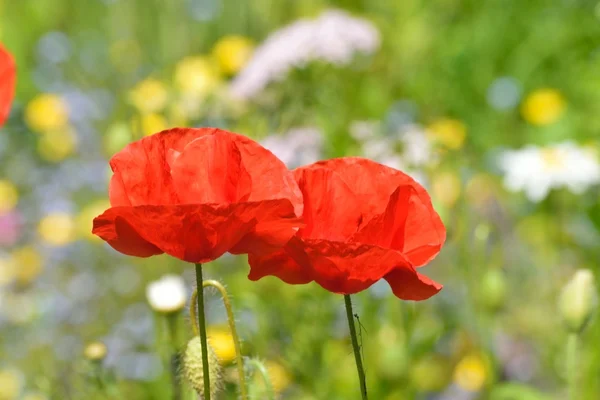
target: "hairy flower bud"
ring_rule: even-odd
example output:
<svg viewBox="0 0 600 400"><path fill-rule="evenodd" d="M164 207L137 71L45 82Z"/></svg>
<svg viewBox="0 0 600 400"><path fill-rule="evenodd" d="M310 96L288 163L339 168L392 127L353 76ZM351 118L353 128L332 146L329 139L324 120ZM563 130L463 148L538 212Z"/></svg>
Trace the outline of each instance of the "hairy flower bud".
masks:
<svg viewBox="0 0 600 400"><path fill-rule="evenodd" d="M204 392L204 380L202 356L202 347L200 337L196 336L188 342L183 359L183 371L185 376L191 385L199 394L201 399L205 399ZM212 346L208 342L208 357L210 384L210 395L213 399L222 387L222 374L220 362Z"/></svg>
<svg viewBox="0 0 600 400"><path fill-rule="evenodd" d="M583 269L577 271L573 277L563 288L559 301L559 310L561 315L568 330L574 333L578 333L582 331L591 317L597 305L597 295L594 276L591 270Z"/></svg>

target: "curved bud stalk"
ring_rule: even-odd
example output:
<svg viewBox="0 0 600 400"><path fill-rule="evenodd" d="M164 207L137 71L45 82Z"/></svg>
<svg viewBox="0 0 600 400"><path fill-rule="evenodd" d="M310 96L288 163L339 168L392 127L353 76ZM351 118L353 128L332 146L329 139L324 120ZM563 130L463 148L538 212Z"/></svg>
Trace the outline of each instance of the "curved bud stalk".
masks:
<svg viewBox="0 0 600 400"><path fill-rule="evenodd" d="M215 280L206 280L202 282L202 288L209 286L216 288L220 292L227 314L229 326L234 344L236 356L236 363L239 376L240 395L242 400L247 400L248 397L247 392L245 377L243 360L240 342L236 327L235 320L231 303L226 289L221 283ZM190 318L193 322L192 325L195 336L197 336L202 332L199 332L195 322L197 320L196 311L194 305L197 301L200 304L199 300L201 296L197 289L195 289L191 297Z"/></svg>

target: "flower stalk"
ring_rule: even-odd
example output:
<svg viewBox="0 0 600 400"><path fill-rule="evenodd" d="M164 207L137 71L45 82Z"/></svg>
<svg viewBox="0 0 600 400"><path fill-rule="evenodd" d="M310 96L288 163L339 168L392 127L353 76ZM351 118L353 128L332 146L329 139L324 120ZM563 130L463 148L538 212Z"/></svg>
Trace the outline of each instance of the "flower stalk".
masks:
<svg viewBox="0 0 600 400"><path fill-rule="evenodd" d="M275 400L275 394L273 386L267 369L263 363L257 359L253 358L248 360L248 364L256 369L260 374L263 380L265 387L265 394L268 400Z"/></svg>
<svg viewBox="0 0 600 400"><path fill-rule="evenodd" d="M200 338L202 354L203 371L204 391L205 400L210 400L211 397L208 356L208 351L205 316L203 290L201 289L196 291L197 304L198 308L197 316L198 324L198 331ZM195 266L197 288L203 288L202 264L196 263ZM194 309L194 304L191 304L190 309ZM195 326L195 317L192 321Z"/></svg>
<svg viewBox="0 0 600 400"><path fill-rule="evenodd" d="M350 295L344 295L346 311L349 327L352 343L359 379L361 395L363 400L368 400L367 391L365 375L361 355L360 348L357 337L356 329L354 321L354 317Z"/></svg>
<svg viewBox="0 0 600 400"><path fill-rule="evenodd" d="M236 363L239 376L239 383L241 399L244 400L248 399L243 360L240 342L237 332L233 310L227 291L221 283L215 280L206 280L200 285L198 282L198 287L202 287L202 289L208 286L211 286L217 289L221 294L227 314L229 326L234 344L236 356ZM203 299L203 290L196 289L192 294L192 304L196 303L196 297L199 305L202 300L200 300L201 296ZM192 321L196 321L196 315L194 307L190 307L190 314ZM195 334L199 336L200 332L196 330L195 324L193 324ZM205 346L206 342L203 342L202 346ZM206 381L206 369L205 371L205 383Z"/></svg>
<svg viewBox="0 0 600 400"><path fill-rule="evenodd" d="M170 353L169 360L172 388L172 400L181 400L181 388L178 376L178 374L180 364L178 334L178 319L179 313L171 313L166 316L169 334L170 344Z"/></svg>

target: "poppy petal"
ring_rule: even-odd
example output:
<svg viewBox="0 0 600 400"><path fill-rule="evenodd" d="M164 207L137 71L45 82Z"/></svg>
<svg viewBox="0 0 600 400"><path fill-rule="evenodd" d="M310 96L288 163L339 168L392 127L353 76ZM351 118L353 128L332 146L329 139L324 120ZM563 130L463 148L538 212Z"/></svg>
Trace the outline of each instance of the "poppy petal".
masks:
<svg viewBox="0 0 600 400"><path fill-rule="evenodd" d="M184 128L175 128L158 133L129 144L122 150L111 158L110 165L114 174L110 182L109 195L112 206L173 204L177 203L178 198L171 180L170 166L167 161L172 151L181 152L190 141L203 136L214 134L217 128L188 129Z"/></svg>
<svg viewBox="0 0 600 400"><path fill-rule="evenodd" d="M115 249L126 254L139 252L140 238L166 253L182 260L194 263L203 263L214 260L235 247L247 235L253 236L253 240L248 240L248 245L261 246L262 232L254 232L258 219L266 210L274 208L287 210L289 218L289 230L279 240L282 246L294 233L293 227L297 225L297 218L294 213L292 204L287 200L274 200L261 202L225 204L227 205L203 204L124 207L112 207L95 219L93 232L109 242ZM268 247L274 239L269 231L264 237ZM277 231L281 233L281 227L277 225ZM287 203L284 207L279 203ZM116 225L111 229L110 224Z"/></svg>
<svg viewBox="0 0 600 400"><path fill-rule="evenodd" d="M288 245L285 248L276 252L266 255L259 255L249 254L248 259L250 270L248 277L251 281L256 281L268 275L274 276L289 284L306 284L313 280L310 275L308 270L302 267L292 258L288 252ZM300 240L297 238L292 238L291 241Z"/></svg>
<svg viewBox="0 0 600 400"><path fill-rule="evenodd" d="M249 175L242 163L240 151L230 136L214 135L207 135L191 141L175 160L171 161L171 173L174 185L181 203L195 204L206 203L229 203L243 201L248 198L252 188L252 183Z"/></svg>
<svg viewBox="0 0 600 400"><path fill-rule="evenodd" d="M12 101L14 96L16 76L16 70L14 61L11 55L0 45L0 126L5 122L9 114Z"/></svg>
<svg viewBox="0 0 600 400"><path fill-rule="evenodd" d="M394 191L384 212L374 217L369 221L353 236L352 241L370 244L385 248L389 248L402 251L404 242L406 221L408 216L410 197L416 194L414 189L409 186L401 186Z"/></svg>
<svg viewBox="0 0 600 400"><path fill-rule="evenodd" d="M155 255L161 254L164 252L158 248L147 240L129 224L125 218L120 217L118 213L108 212L115 209L111 209L100 216L95 218L93 224L93 233L100 237L116 250L127 255L141 257L149 257Z"/></svg>
<svg viewBox="0 0 600 400"><path fill-rule="evenodd" d="M388 282L394 294L399 298L405 300L426 300L439 292L443 286L432 280L424 275L418 273L412 268L397 268L386 275L385 278Z"/></svg>
<svg viewBox="0 0 600 400"><path fill-rule="evenodd" d="M335 241L344 241L350 238L357 230L362 218L358 201L346 183L339 177L335 171L324 169L314 169L308 168L295 170L295 175L303 195L304 207L303 217L306 225L300 232L300 237L315 239L325 239Z"/></svg>
<svg viewBox="0 0 600 400"><path fill-rule="evenodd" d="M323 240L303 240L304 260L297 255L294 256L295 261L308 270L315 281L327 290L338 293L349 294L356 293L366 289L393 270L399 268L412 268L409 263L400 252L379 247L358 243L346 243Z"/></svg>

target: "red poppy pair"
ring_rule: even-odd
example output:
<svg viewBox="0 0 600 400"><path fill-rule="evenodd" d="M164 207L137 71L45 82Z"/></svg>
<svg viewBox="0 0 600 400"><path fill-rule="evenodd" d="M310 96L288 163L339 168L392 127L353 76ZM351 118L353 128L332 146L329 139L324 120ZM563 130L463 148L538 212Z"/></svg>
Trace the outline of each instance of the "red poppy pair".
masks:
<svg viewBox="0 0 600 400"><path fill-rule="evenodd" d="M415 267L423 265L437 255L445 239L445 229L424 188L401 172L366 159L352 157L327 160L291 171L270 152L246 137L215 128L177 129L161 132L133 143L114 156L109 163L114 173L108 190L112 207L94 220L93 232L119 251L129 255L144 257L165 253L189 262L206 263L226 253L249 254L250 280L273 274L288 283L299 284L314 281L329 291L346 294L362 291L383 277L388 281L395 295L402 299L423 300L438 292L442 287L416 271Z"/></svg>
<svg viewBox="0 0 600 400"><path fill-rule="evenodd" d="M9 115L11 103L14 95L16 75L16 70L14 61L11 55L0 45L0 126L4 124Z"/></svg>

